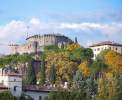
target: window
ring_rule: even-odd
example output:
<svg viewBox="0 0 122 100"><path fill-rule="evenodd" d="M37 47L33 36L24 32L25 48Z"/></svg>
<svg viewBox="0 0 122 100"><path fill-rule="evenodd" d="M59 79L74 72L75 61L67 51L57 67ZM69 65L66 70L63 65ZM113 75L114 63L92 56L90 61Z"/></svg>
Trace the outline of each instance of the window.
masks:
<svg viewBox="0 0 122 100"><path fill-rule="evenodd" d="M96 54L94 54L94 57L96 57Z"/></svg>
<svg viewBox="0 0 122 100"><path fill-rule="evenodd" d="M101 50L99 49L101 48L97 48L97 51Z"/></svg>
<svg viewBox="0 0 122 100"><path fill-rule="evenodd" d="M117 51L117 48L116 49Z"/></svg>
<svg viewBox="0 0 122 100"><path fill-rule="evenodd" d="M111 50L111 47L108 48Z"/></svg>
<svg viewBox="0 0 122 100"><path fill-rule="evenodd" d="M39 100L42 100L42 96L39 96Z"/></svg>
<svg viewBox="0 0 122 100"><path fill-rule="evenodd" d="M14 86L14 91L16 91L16 87L18 86Z"/></svg>
<svg viewBox="0 0 122 100"><path fill-rule="evenodd" d="M2 83L4 83L4 80L2 80Z"/></svg>

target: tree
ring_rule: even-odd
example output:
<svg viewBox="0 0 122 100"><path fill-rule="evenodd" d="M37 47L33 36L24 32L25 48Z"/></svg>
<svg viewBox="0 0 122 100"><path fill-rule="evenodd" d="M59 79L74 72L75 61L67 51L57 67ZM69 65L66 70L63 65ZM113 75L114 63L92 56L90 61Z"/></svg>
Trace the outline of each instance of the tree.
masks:
<svg viewBox="0 0 122 100"><path fill-rule="evenodd" d="M56 80L56 72L55 65L53 64L50 70L50 82L53 84L55 84Z"/></svg>
<svg viewBox="0 0 122 100"><path fill-rule="evenodd" d="M86 61L84 62L79 65L79 69L82 73L84 76L89 76L90 74L90 70L88 66L89 66L88 62Z"/></svg>
<svg viewBox="0 0 122 100"><path fill-rule="evenodd" d="M3 100L18 100L18 98L13 96L10 92L6 91L4 92L0 92L0 99Z"/></svg>
<svg viewBox="0 0 122 100"><path fill-rule="evenodd" d="M114 77L112 73L107 73L107 76L105 73L104 77L100 78L99 77L98 84L98 92L95 97L94 99L97 100L120 100L118 99L120 94L119 95L118 87L119 89L118 84L118 79L115 77Z"/></svg>
<svg viewBox="0 0 122 100"><path fill-rule="evenodd" d="M119 53L112 51L110 51L106 53L105 58L105 62L109 67L108 66L109 71L110 71L116 74L121 75L122 75L122 55L119 54Z"/></svg>
<svg viewBox="0 0 122 100"><path fill-rule="evenodd" d="M44 49L46 51L56 51L56 53L59 49L59 47L55 45L48 45L50 46L45 46Z"/></svg>
<svg viewBox="0 0 122 100"><path fill-rule="evenodd" d="M33 62L35 60L31 59L29 62L28 70L27 73L27 77L26 78L27 82L25 82L29 85L35 85L37 81L36 78L36 74L34 69Z"/></svg>
<svg viewBox="0 0 122 100"><path fill-rule="evenodd" d="M68 92L70 91L57 91L55 92L51 92L50 91L49 96L45 97L44 100L88 100L82 95L84 94L80 94L82 93L75 91L76 92L72 91Z"/></svg>
<svg viewBox="0 0 122 100"><path fill-rule="evenodd" d="M40 73L39 77L40 81L40 84L44 85L45 83L46 78L45 71L45 66L44 53L42 56L41 67L41 69L39 75Z"/></svg>
<svg viewBox="0 0 122 100"><path fill-rule="evenodd" d="M93 95L94 97L97 92L97 84L95 80L94 81L94 77L90 76L90 77L86 79L86 88L87 86L86 91L88 100L92 99Z"/></svg>
<svg viewBox="0 0 122 100"><path fill-rule="evenodd" d="M99 78L100 74L101 76L103 72L107 71L107 67L108 68L106 64L101 60L97 60L93 61L93 62L90 66L90 70L92 75L93 75L97 78Z"/></svg>
<svg viewBox="0 0 122 100"><path fill-rule="evenodd" d="M86 83L85 78L79 70L75 73L77 74L74 76L74 81L73 79L74 83L74 87L75 89L81 91L79 92L85 93L86 87Z"/></svg>
<svg viewBox="0 0 122 100"><path fill-rule="evenodd" d="M16 66L20 63L26 63L27 62L32 58L31 55L27 54L19 55L20 54L15 54L13 55L8 55L4 57L0 58L0 66L3 67L6 65L12 65L14 67L18 67Z"/></svg>
<svg viewBox="0 0 122 100"><path fill-rule="evenodd" d="M70 58L70 60L78 62L81 62L81 58L82 50L84 48L77 48L71 51L69 56Z"/></svg>
<svg viewBox="0 0 122 100"><path fill-rule="evenodd" d="M76 36L75 39L75 43L78 43L77 38Z"/></svg>
<svg viewBox="0 0 122 100"><path fill-rule="evenodd" d="M72 80L73 76L75 73L75 72L78 68L77 63L70 60L69 57L69 52L65 51L60 51L62 52L50 52L46 53L46 61L45 59L46 63L46 72L48 79L50 75L50 73L49 75L51 67L54 63L55 66L57 78L57 81L62 81L63 82L68 81L68 82Z"/></svg>
<svg viewBox="0 0 122 100"><path fill-rule="evenodd" d="M83 74L78 70L76 73L75 77L74 75L74 81L73 79L74 83L74 90L78 90L77 91L79 90L82 94L86 94L87 95L87 99L90 100L91 100L92 96L94 96L97 92L97 84L93 78L94 77L89 77L87 78L83 76L85 75L81 75Z"/></svg>
<svg viewBox="0 0 122 100"><path fill-rule="evenodd" d="M74 49L82 47L77 43L71 43L73 44L69 44L66 49L69 51L73 51Z"/></svg>
<svg viewBox="0 0 122 100"><path fill-rule="evenodd" d="M107 53L108 52L111 50L107 49L102 51L97 55L96 60L97 61L103 61L104 63L105 59L105 56Z"/></svg>
<svg viewBox="0 0 122 100"><path fill-rule="evenodd" d="M93 53L92 49L88 48L83 48L85 49L82 49L81 57L82 61L86 61L90 62L91 60L92 57L93 59Z"/></svg>

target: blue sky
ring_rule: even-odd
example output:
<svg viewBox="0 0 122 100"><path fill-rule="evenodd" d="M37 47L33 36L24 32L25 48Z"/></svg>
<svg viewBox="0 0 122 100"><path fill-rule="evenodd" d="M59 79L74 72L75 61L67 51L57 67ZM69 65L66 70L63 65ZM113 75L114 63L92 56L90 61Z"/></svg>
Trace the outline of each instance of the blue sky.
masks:
<svg viewBox="0 0 122 100"><path fill-rule="evenodd" d="M101 13L106 12L113 11L113 10L117 11L122 9L122 0L1 0L0 3L0 24L5 24L10 21L14 19L15 20L27 20L32 17L38 17L42 19L47 21L56 20L51 17L57 15L59 15L56 17L60 17L60 15L70 16L75 15L79 15L91 13L94 14L92 13L103 12ZM62 19L57 19L60 20Z"/></svg>
<svg viewBox="0 0 122 100"><path fill-rule="evenodd" d="M107 40L116 41L122 43L121 36L122 38L122 0L1 0L0 3L0 38L1 42L0 43L22 43L26 37L27 30L29 33L29 35L46 33L53 32L58 32L64 34L68 36L73 40L75 36L79 38L78 39L81 45L89 45L94 42ZM4 53L3 52L4 48L1 52L0 50L0 53ZM27 26L29 26L29 29L27 29ZM1 48L3 48L2 45Z"/></svg>

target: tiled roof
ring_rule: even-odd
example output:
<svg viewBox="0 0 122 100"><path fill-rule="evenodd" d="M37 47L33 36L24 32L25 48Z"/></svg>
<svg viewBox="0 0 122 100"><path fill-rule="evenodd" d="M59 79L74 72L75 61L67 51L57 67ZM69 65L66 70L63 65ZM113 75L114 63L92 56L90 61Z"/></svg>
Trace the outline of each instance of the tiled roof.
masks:
<svg viewBox="0 0 122 100"><path fill-rule="evenodd" d="M122 46L122 44L117 43L109 41L105 41L103 42L99 42L101 43L94 44L89 47L93 47L98 46L107 45L118 46Z"/></svg>
<svg viewBox="0 0 122 100"><path fill-rule="evenodd" d="M9 89L7 88L9 87L5 87L1 82L0 84L0 91L3 90Z"/></svg>
<svg viewBox="0 0 122 100"><path fill-rule="evenodd" d="M0 76L9 76L18 77L22 77L22 74L12 73L9 73L1 75Z"/></svg>

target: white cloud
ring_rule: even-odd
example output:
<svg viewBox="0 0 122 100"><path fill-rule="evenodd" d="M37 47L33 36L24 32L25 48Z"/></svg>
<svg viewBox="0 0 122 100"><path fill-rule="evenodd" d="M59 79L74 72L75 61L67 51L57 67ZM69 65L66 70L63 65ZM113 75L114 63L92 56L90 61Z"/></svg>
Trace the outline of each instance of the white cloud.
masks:
<svg viewBox="0 0 122 100"><path fill-rule="evenodd" d="M68 29L80 30L89 32L92 31L98 30L103 34L111 35L114 34L119 34L122 30L122 23L118 24L117 23L107 24L93 23L82 23L78 24L74 23L62 23L60 26L60 28L65 29L65 28Z"/></svg>
<svg viewBox="0 0 122 100"><path fill-rule="evenodd" d="M78 34L73 35L75 36L82 37L84 35L85 35L89 34L94 35L94 32L95 33L99 35L100 34L106 35L106 34L112 37L113 36L117 34L122 34L122 23L113 23L109 24L93 23L85 23L87 22L81 23L49 23L41 22L40 19L36 18L29 19L31 20L27 22L14 20L3 26L0 26L0 44L3 43L9 44L10 43L15 43L25 39L27 35L26 33L28 32L30 35L35 34L41 34L53 32L61 32L65 35L71 36L68 34L72 33L71 38L74 33L80 33ZM29 26L29 29L27 29L27 26ZM0 46L1 48L3 47L1 46ZM95 32L97 31L98 33ZM88 41L90 40L85 40ZM96 36L92 36L94 37ZM81 33L81 36L80 35Z"/></svg>
<svg viewBox="0 0 122 100"><path fill-rule="evenodd" d="M16 21L14 20L4 26L0 26L0 39L4 41L7 41L16 39L16 40L20 38L20 37L24 35L23 33L26 31L26 24L25 23L21 21Z"/></svg>
<svg viewBox="0 0 122 100"><path fill-rule="evenodd" d="M30 20L30 24L34 24L39 25L41 23L39 19L37 18L33 18Z"/></svg>

